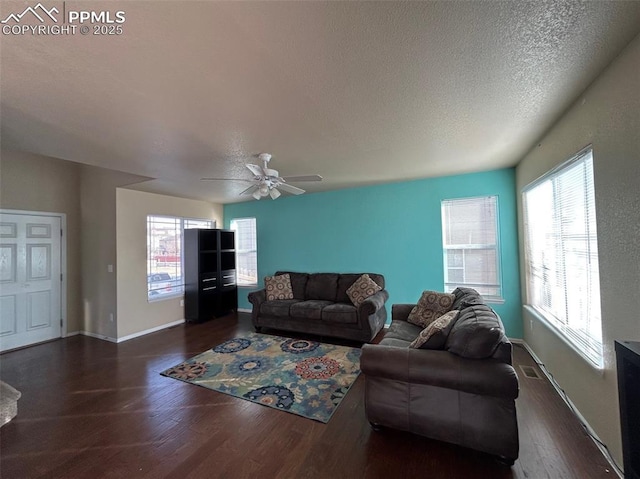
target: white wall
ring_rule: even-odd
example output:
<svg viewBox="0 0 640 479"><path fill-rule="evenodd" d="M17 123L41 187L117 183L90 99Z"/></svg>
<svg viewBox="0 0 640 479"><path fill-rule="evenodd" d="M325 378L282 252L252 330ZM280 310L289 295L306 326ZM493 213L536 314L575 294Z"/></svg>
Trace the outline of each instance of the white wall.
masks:
<svg viewBox="0 0 640 479"><path fill-rule="evenodd" d="M120 338L151 329L158 328L184 318L183 308L180 304L181 297L152 302L147 301L146 227L147 215L164 215L217 220L217 227L223 227L223 209L221 205L200 201L173 197L118 188L116 192L117 298L117 337Z"/></svg>
<svg viewBox="0 0 640 479"><path fill-rule="evenodd" d="M599 436L608 446L618 463L622 466L622 457L614 345L616 339L640 340L640 36L638 36L586 91L518 166L516 172L518 190L591 143L593 147L597 225L598 233L605 371L595 370L543 324L525 310L523 314L524 324L524 338L551 372ZM520 235L522 239L522 205L519 203ZM521 243L520 257L524 257ZM521 262L521 272L526 270Z"/></svg>

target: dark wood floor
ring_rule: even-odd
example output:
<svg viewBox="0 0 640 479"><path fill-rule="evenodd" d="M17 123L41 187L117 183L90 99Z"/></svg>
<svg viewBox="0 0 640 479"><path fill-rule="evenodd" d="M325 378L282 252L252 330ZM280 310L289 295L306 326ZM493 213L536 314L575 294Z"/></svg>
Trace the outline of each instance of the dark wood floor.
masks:
<svg viewBox="0 0 640 479"><path fill-rule="evenodd" d="M522 385L518 406L521 448L520 460L509 470L483 454L398 431L373 432L366 421L363 401L364 379L361 375L327 425L161 376L159 372L251 328L247 315L240 314L201 324L179 326L117 345L88 337L76 336L0 355L0 378L22 391L17 418L0 429L0 475L4 478L103 478L333 478L531 478L616 478L605 460L546 380L527 379L517 367ZM520 347L515 347L515 363L535 365L529 355Z"/></svg>

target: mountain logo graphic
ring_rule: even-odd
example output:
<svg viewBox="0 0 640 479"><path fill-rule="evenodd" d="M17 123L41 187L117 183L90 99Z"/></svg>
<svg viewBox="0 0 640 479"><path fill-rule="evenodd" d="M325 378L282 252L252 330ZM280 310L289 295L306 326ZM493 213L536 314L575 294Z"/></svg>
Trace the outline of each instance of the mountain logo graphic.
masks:
<svg viewBox="0 0 640 479"><path fill-rule="evenodd" d="M12 20L16 23L20 23L23 18L28 13L30 13L38 19L41 23L45 23L45 15L49 17L52 20L57 23L58 21L53 14L58 14L59 10L55 7L48 10L39 2L35 7L27 7L22 13L18 14L13 13L7 16L8 17L0 22L0 23L4 24L8 23Z"/></svg>

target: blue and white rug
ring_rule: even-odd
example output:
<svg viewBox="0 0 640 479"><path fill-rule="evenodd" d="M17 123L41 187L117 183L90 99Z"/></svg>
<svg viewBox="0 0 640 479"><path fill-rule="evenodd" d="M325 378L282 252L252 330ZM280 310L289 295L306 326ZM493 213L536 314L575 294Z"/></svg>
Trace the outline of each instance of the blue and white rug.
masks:
<svg viewBox="0 0 640 479"><path fill-rule="evenodd" d="M322 422L327 423L360 372L360 349L320 343L314 341L251 333L227 341L161 373L165 376L176 379Z"/></svg>

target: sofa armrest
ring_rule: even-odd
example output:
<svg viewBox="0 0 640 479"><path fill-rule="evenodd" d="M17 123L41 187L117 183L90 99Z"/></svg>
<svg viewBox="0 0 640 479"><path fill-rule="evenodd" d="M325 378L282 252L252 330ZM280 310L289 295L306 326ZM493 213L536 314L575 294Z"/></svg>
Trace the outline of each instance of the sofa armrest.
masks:
<svg viewBox="0 0 640 479"><path fill-rule="evenodd" d="M248 299L250 303L255 307L253 308L259 308L260 304L266 301L266 292L265 288L260 290L251 292L248 295Z"/></svg>
<svg viewBox="0 0 640 479"><path fill-rule="evenodd" d="M385 290L381 290L365 299L360 305L358 309L359 316L362 318L365 318L375 313L385 306L385 304L389 297L389 293Z"/></svg>
<svg viewBox="0 0 640 479"><path fill-rule="evenodd" d="M252 306L252 311L251 316L253 325L257 328L259 327L259 319L260 305L266 301L266 292L265 288L260 290L251 292L248 295L248 299Z"/></svg>
<svg viewBox="0 0 640 479"><path fill-rule="evenodd" d="M426 350L376 344L365 344L362 348L360 363L362 372L367 376L382 378L414 384L422 384L462 391L467 393L514 399L517 398L519 389L517 376L512 366L493 359L484 359L480 360L463 358L442 350Z"/></svg>
<svg viewBox="0 0 640 479"><path fill-rule="evenodd" d="M392 304L392 320L400 320L407 321L409 315L411 311L416 305L414 304Z"/></svg>

